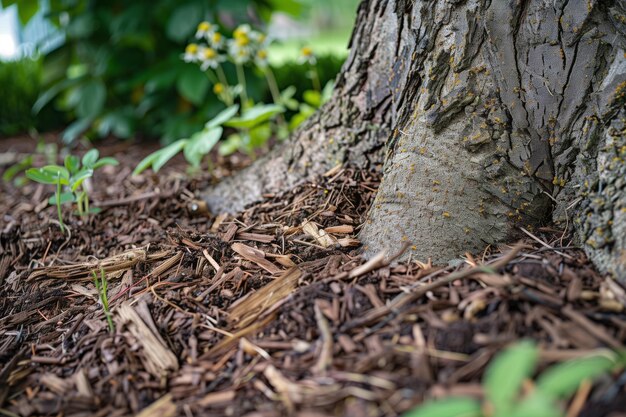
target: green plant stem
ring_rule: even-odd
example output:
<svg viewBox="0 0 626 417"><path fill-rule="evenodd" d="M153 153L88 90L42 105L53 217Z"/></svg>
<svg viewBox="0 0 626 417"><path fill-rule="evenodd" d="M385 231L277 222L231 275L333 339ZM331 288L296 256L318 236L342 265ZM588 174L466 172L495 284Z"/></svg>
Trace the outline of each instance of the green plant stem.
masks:
<svg viewBox="0 0 626 417"><path fill-rule="evenodd" d="M275 105L282 105L281 100L280 92L274 75L271 69L268 64L263 70L273 99ZM283 126L287 126L285 119L282 114L279 114L277 118L279 124Z"/></svg>
<svg viewBox="0 0 626 417"><path fill-rule="evenodd" d="M105 316L106 317L110 332L113 333L115 330L114 324L112 320L112 316L109 309L108 298L108 283L106 279L106 275L103 268L101 266L100 271L100 279L99 281L95 271L91 271L94 278L94 283L98 292Z"/></svg>
<svg viewBox="0 0 626 417"><path fill-rule="evenodd" d="M221 65L219 63L218 66L216 70L216 73L220 82L224 87L225 88L225 92L224 96L226 101L227 106L232 106L234 103L233 97L231 95L227 78L223 69Z"/></svg>
<svg viewBox="0 0 626 417"><path fill-rule="evenodd" d="M311 65L311 69L312 79L313 86L316 91L321 92L321 84L318 71L317 69L317 65Z"/></svg>
<svg viewBox="0 0 626 417"><path fill-rule="evenodd" d="M265 74L272 97L275 104L280 105L281 101L280 93L273 72L269 66L264 68L264 74Z"/></svg>
<svg viewBox="0 0 626 417"><path fill-rule="evenodd" d="M208 70L204 72L213 84L214 84L219 82L215 75L211 70Z"/></svg>
<svg viewBox="0 0 626 417"><path fill-rule="evenodd" d="M65 226L62 218L61 201L61 178L59 177L58 176L57 181L56 199L57 211L58 218L60 225L60 226L62 233L65 233Z"/></svg>
<svg viewBox="0 0 626 417"><path fill-rule="evenodd" d="M245 74L243 67L241 64L237 63L236 65L236 69L238 81L242 88L241 92L242 108L243 109L247 107L248 100L247 91L247 87L246 83Z"/></svg>

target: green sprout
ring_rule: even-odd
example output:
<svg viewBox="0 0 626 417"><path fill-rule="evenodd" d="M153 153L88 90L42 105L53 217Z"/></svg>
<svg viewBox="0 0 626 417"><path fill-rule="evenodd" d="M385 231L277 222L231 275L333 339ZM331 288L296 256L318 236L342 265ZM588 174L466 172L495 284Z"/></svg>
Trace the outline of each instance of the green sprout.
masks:
<svg viewBox="0 0 626 417"><path fill-rule="evenodd" d="M58 218L62 232L65 232L65 227L62 216L61 208L62 204L71 203L76 203L78 215L83 216L99 211L89 207L89 196L84 184L85 180L92 177L95 170L106 165L118 165L118 161L111 157L106 157L99 159L99 153L96 149L92 149L83 156L82 161L76 156L72 155L68 155L64 161L64 166L54 165L47 165L41 168L33 168L27 169L25 173L26 177L34 181L44 184L55 185L56 187L55 193L48 200L49 204L56 205Z"/></svg>
<svg viewBox="0 0 626 417"><path fill-rule="evenodd" d="M115 329L111 313L109 308L108 297L108 284L105 273L103 268L101 266L100 271L100 280L95 271L92 271L92 274L94 281L95 286L99 296L100 302L102 306L108 323L109 331L114 334Z"/></svg>
<svg viewBox="0 0 626 417"><path fill-rule="evenodd" d="M483 402L473 398L463 397L451 397L425 403L404 414L403 417L530 417L561 417L565 416L564 402L571 398L585 381L590 383L615 370L622 369L626 366L625 356L608 350L601 350L591 355L556 364L544 370L534 381L530 380L536 371L540 351L532 341L524 341L512 346L496 356L486 371L483 380L485 397ZM531 385L532 389L524 389Z"/></svg>

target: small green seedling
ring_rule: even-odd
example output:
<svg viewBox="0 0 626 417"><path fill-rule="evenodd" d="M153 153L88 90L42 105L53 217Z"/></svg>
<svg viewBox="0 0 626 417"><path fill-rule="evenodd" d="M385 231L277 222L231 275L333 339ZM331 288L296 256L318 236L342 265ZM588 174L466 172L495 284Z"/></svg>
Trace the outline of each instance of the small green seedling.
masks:
<svg viewBox="0 0 626 417"><path fill-rule="evenodd" d="M100 268L100 280L95 271L92 271L93 280L98 293L101 305L102 305L108 324L110 332L114 333L115 329L111 313L109 308L108 297L108 284L105 273L103 268Z"/></svg>
<svg viewBox="0 0 626 417"><path fill-rule="evenodd" d="M556 364L543 371L535 380L528 384L533 389L524 389L525 382L530 382L536 370L539 354L539 350L533 342L525 341L512 346L496 356L486 371L483 381L485 397L483 402L473 398L459 397L452 397L425 403L404 414L403 417L559 417L565 416L564 403L573 396L584 381L592 382L600 377L618 369L622 369L626 364L624 356L608 350L604 350L592 355Z"/></svg>
<svg viewBox="0 0 626 417"><path fill-rule="evenodd" d="M61 205L68 203L76 203L78 214L82 216L98 211L95 209L90 209L88 193L84 186L84 181L93 176L94 171L103 166L108 165L118 165L118 161L111 157L106 157L99 159L99 153L96 149L92 149L83 156L82 161L76 156L72 155L68 155L64 161L64 166L54 165L48 165L41 168L33 168L26 170L25 176L34 181L44 184L56 185L55 194L49 198L49 204L57 206L57 213L60 225L63 233L65 229L61 211Z"/></svg>

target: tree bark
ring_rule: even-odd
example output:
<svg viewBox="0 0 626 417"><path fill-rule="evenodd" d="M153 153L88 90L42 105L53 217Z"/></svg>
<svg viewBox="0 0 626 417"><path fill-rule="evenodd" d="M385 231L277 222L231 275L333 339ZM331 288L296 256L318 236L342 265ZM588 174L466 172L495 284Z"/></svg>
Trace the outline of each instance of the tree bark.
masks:
<svg viewBox="0 0 626 417"><path fill-rule="evenodd" d="M341 162L366 167L379 162L384 152L383 181L361 234L366 255L409 242L411 257L442 262L516 237L521 227L529 229L550 220L574 227L577 238L600 269L626 279L626 3L622 1L526 0L372 0L361 3L352 42L351 54L340 75L333 99L283 146L234 177L223 182L204 196L215 212L240 210L244 205L261 199L264 193L275 193L312 179Z"/></svg>

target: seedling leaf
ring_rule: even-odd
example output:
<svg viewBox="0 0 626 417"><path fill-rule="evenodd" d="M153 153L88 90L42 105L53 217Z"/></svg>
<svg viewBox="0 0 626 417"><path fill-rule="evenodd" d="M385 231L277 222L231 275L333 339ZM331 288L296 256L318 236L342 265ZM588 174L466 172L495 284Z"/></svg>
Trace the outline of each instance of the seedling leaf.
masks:
<svg viewBox="0 0 626 417"><path fill-rule="evenodd" d="M74 194L70 192L65 192L60 194L60 204L64 204L70 202L74 202L75 200ZM48 203L51 205L56 205L57 203L57 195L55 194L49 198Z"/></svg>
<svg viewBox="0 0 626 417"><path fill-rule="evenodd" d="M88 167L92 167L98 160L99 155L99 151L96 149L91 149L83 156L82 161L83 166Z"/></svg>
<svg viewBox="0 0 626 417"><path fill-rule="evenodd" d="M185 146L183 151L186 159L193 167L199 167L203 157L210 152L220 139L223 131L222 127L217 126L211 129L205 129L192 135L188 142Z"/></svg>
<svg viewBox="0 0 626 417"><path fill-rule="evenodd" d="M182 150L187 143L189 139L180 139L173 143L158 151L158 155L152 164L152 168L155 173L159 171L161 167Z"/></svg>
<svg viewBox="0 0 626 417"><path fill-rule="evenodd" d="M534 343L530 341L525 341L512 346L496 356L487 370L485 375L484 384L486 394L486 398L493 406L497 415L506 415L507 411L511 409L520 391L523 381L532 376L535 369L538 357L538 351Z"/></svg>
<svg viewBox="0 0 626 417"><path fill-rule="evenodd" d="M77 172L80 166L80 161L78 157L73 155L67 155L64 161L64 165L70 173L73 173Z"/></svg>
<svg viewBox="0 0 626 417"><path fill-rule="evenodd" d="M426 403L402 415L402 417L481 417L481 405L477 400L470 398L456 397L450 397L442 400Z"/></svg>
<svg viewBox="0 0 626 417"><path fill-rule="evenodd" d="M116 158L110 157L104 157L96 162L93 166L92 168L95 170L103 166L108 165L115 166L119 165L119 163Z"/></svg>
<svg viewBox="0 0 626 417"><path fill-rule="evenodd" d="M249 129L260 124L261 123L268 120L278 113L284 112L284 107L279 105L257 105L245 111L241 117L237 118L233 118L223 124L226 126L238 128Z"/></svg>
<svg viewBox="0 0 626 417"><path fill-rule="evenodd" d="M560 417L563 415L553 398L541 391L538 390L534 392L527 398L522 401L509 412L496 414L494 417Z"/></svg>
<svg viewBox="0 0 626 417"><path fill-rule="evenodd" d="M537 381L537 390L550 395L555 398L567 398L575 393L579 386L584 380L588 380L592 381L601 375L605 374L614 368L617 363L616 355L610 352L604 353L584 358L576 359L558 364L551 367L541 374Z"/></svg>
<svg viewBox="0 0 626 417"><path fill-rule="evenodd" d="M227 108L221 112L208 122L204 125L206 129L211 129L215 127L220 126L232 118L236 114L239 109L239 105L236 104Z"/></svg>
<svg viewBox="0 0 626 417"><path fill-rule="evenodd" d="M83 170L79 171L76 175L72 177L71 185L71 189L73 192L77 190L80 185L88 178L92 177L93 175L93 169L86 169L84 168Z"/></svg>

